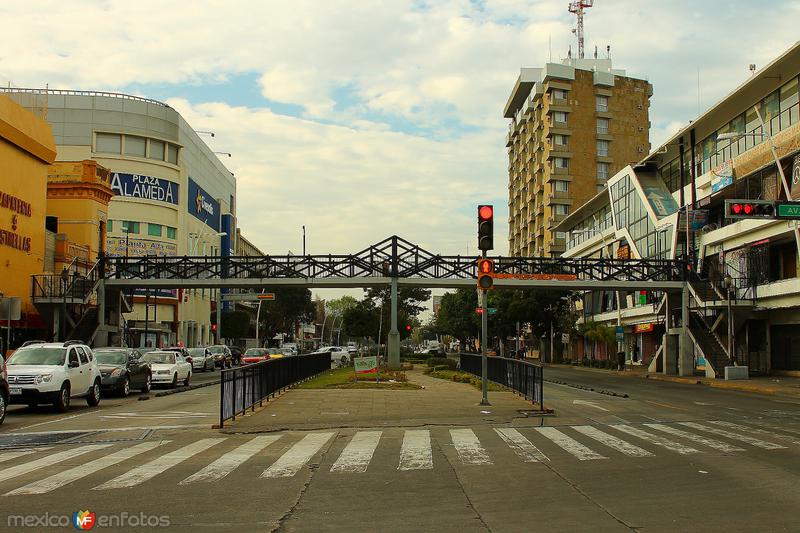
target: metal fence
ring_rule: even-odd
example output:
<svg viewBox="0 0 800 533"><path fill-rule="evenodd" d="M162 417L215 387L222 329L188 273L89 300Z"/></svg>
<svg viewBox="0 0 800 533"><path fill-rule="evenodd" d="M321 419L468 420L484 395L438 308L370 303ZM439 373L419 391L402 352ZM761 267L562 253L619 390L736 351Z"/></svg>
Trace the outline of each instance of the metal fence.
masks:
<svg viewBox="0 0 800 533"><path fill-rule="evenodd" d="M232 419L250 409L255 409L256 404L261 405L269 396L285 389L298 382L330 369L331 365L330 355L326 353L295 356L273 359L237 368L222 371L220 386L220 428L225 420Z"/></svg>
<svg viewBox="0 0 800 533"><path fill-rule="evenodd" d="M517 392L533 403L538 405L540 409L544 410L543 397L543 369L541 365L521 360L490 356L487 360L487 379L504 386ZM460 353L460 370L481 377L481 356L476 354Z"/></svg>

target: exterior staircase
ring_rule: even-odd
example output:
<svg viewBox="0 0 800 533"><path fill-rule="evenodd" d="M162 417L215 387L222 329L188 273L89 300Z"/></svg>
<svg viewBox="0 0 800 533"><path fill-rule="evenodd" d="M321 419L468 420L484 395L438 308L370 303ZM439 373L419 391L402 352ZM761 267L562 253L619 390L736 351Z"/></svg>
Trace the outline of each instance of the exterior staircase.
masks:
<svg viewBox="0 0 800 533"><path fill-rule="evenodd" d="M721 343L716 335L698 313L690 312L689 328L689 332L697 346L698 346L704 357L707 365L710 365L716 377L722 377L724 374L724 367L732 364L726 349Z"/></svg>

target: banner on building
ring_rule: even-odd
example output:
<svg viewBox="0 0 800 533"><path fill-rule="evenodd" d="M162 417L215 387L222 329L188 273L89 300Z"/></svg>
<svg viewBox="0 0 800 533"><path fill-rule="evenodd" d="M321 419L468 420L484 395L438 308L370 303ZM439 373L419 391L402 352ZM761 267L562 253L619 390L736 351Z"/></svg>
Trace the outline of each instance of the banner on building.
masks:
<svg viewBox="0 0 800 533"><path fill-rule="evenodd" d="M734 180L734 175L733 160L727 160L711 170L712 177L711 181L712 189L712 194L732 184Z"/></svg>
<svg viewBox="0 0 800 533"><path fill-rule="evenodd" d="M120 173L114 172L111 177L111 188L115 195L131 198L137 198L168 203L178 206L179 200L179 185L166 179L136 174Z"/></svg>
<svg viewBox="0 0 800 533"><path fill-rule="evenodd" d="M220 232L220 204L206 191L201 187L190 177L188 179L188 211L196 218L202 221L217 232Z"/></svg>
<svg viewBox="0 0 800 533"><path fill-rule="evenodd" d="M792 200L800 200L800 154L795 156L793 161L792 172L791 189L790 189Z"/></svg>
<svg viewBox="0 0 800 533"><path fill-rule="evenodd" d="M106 255L110 256L125 257L144 257L148 256L167 257L173 257L177 256L177 243L158 241L149 239L118 237L107 237L106 242Z"/></svg>
<svg viewBox="0 0 800 533"><path fill-rule="evenodd" d="M645 323L643 324L636 324L635 327L635 333L643 333L652 332L654 329L654 324L652 323Z"/></svg>

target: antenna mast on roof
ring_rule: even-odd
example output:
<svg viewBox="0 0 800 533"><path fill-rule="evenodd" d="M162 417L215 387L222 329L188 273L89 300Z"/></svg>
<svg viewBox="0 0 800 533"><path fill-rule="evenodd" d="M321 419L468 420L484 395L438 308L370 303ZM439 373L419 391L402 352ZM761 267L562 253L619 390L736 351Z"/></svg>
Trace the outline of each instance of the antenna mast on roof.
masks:
<svg viewBox="0 0 800 533"><path fill-rule="evenodd" d="M593 0L576 0L569 3L569 11L577 16L577 27L572 31L578 38L578 59L584 59L584 25L583 18L585 9L593 6Z"/></svg>

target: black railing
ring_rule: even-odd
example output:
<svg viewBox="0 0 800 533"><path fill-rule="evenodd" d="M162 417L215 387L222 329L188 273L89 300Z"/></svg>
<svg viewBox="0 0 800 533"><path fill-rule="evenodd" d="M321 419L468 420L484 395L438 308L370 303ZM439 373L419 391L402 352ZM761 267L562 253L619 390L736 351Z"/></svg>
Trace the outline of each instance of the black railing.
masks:
<svg viewBox="0 0 800 533"><path fill-rule="evenodd" d="M487 379L504 386L517 392L538 406L540 410L544 410L543 397L543 366L522 360L491 356L487 360ZM481 377L481 356L476 354L460 353L460 370Z"/></svg>
<svg viewBox="0 0 800 533"><path fill-rule="evenodd" d="M330 354L325 353L286 357L266 361L228 370L221 371L220 394L220 428L227 419L232 419L250 409L255 409L256 404L261 405L269 396L281 391L300 381L304 380L331 368Z"/></svg>
<svg viewBox="0 0 800 533"><path fill-rule="evenodd" d="M94 265L74 262L66 269L67 273L32 275L32 297L34 301L40 299L67 298L81 300L86 300L92 293L103 274L103 261L97 261Z"/></svg>

